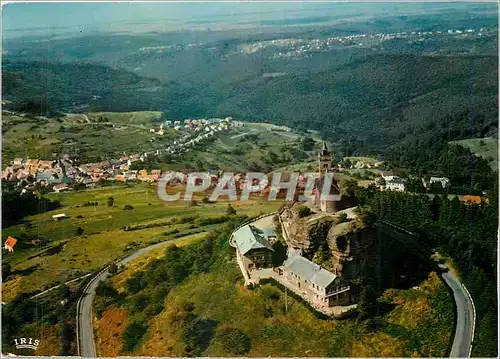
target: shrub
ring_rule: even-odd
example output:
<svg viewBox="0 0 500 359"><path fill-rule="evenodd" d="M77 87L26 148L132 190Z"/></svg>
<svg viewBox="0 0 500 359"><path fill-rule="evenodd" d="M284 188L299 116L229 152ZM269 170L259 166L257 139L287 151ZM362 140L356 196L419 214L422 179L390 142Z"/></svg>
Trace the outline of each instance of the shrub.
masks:
<svg viewBox="0 0 500 359"><path fill-rule="evenodd" d="M119 295L117 291L109 281L101 281L98 285L96 289L96 293L98 296L110 298L115 298Z"/></svg>
<svg viewBox="0 0 500 359"><path fill-rule="evenodd" d="M236 214L236 210L234 209L235 208L230 205L232 204L228 204L227 210L227 214L230 215L234 215Z"/></svg>
<svg viewBox="0 0 500 359"><path fill-rule="evenodd" d="M310 215L311 213L311 209L308 207L303 205L298 207L298 213L300 218L306 217Z"/></svg>
<svg viewBox="0 0 500 359"><path fill-rule="evenodd" d="M337 224L343 223L347 221L348 217L346 213L340 213L335 221L336 225Z"/></svg>
<svg viewBox="0 0 500 359"><path fill-rule="evenodd" d="M134 207L128 204L126 205L125 205L123 209L126 210L133 210L134 208Z"/></svg>
<svg viewBox="0 0 500 359"><path fill-rule="evenodd" d="M81 227L77 227L75 231L75 234L79 236L83 234L84 233L84 229Z"/></svg>
<svg viewBox="0 0 500 359"><path fill-rule="evenodd" d="M133 351L138 344L140 340L144 335L147 331L149 325L135 322L131 322L125 329L123 333L123 349L125 352L129 352Z"/></svg>
<svg viewBox="0 0 500 359"><path fill-rule="evenodd" d="M182 331L182 338L186 346L186 350L190 354L197 356L200 356L205 349L207 349L214 335L217 322L210 319L203 319L192 313L189 313L187 322Z"/></svg>
<svg viewBox="0 0 500 359"><path fill-rule="evenodd" d="M216 337L216 341L220 343L225 350L229 353L233 355L242 355L248 353L251 347L251 340L249 336L240 330L236 328L230 327L224 327L218 331Z"/></svg>
<svg viewBox="0 0 500 359"><path fill-rule="evenodd" d="M118 267L116 263L112 263L109 267L109 273L113 275L117 273L118 269Z"/></svg>
<svg viewBox="0 0 500 359"><path fill-rule="evenodd" d="M111 207L114 205L114 198L110 196L109 198L108 196L107 204L110 208Z"/></svg>
<svg viewBox="0 0 500 359"><path fill-rule="evenodd" d="M136 293L140 291L146 287L147 283L145 279L143 277L143 272L139 272L130 278L125 281L125 287L128 293Z"/></svg>

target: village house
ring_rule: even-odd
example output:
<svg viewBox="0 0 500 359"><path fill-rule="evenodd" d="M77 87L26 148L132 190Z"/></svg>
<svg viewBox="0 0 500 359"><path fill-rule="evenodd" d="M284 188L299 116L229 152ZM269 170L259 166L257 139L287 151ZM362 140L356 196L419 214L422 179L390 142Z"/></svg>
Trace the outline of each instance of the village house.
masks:
<svg viewBox="0 0 500 359"><path fill-rule="evenodd" d="M11 163L15 166L21 166L23 165L22 161L23 163L23 159L21 158L14 158L13 162Z"/></svg>
<svg viewBox="0 0 500 359"><path fill-rule="evenodd" d="M385 184L386 190L404 192L406 187L406 181L403 179L392 175L392 179L388 180L386 180L386 186Z"/></svg>
<svg viewBox="0 0 500 359"><path fill-rule="evenodd" d="M57 184L53 186L53 190L58 193L60 192L69 190L69 185L64 183L60 183L62 184Z"/></svg>
<svg viewBox="0 0 500 359"><path fill-rule="evenodd" d="M437 183L441 184L442 188L445 188L449 186L450 185L450 181L448 178L444 177L430 177L429 181L427 181L423 178L422 177L422 182L425 188L426 188L430 187L433 183Z"/></svg>
<svg viewBox="0 0 500 359"><path fill-rule="evenodd" d="M17 241L17 239L13 237L9 236L8 237L4 244L4 249L8 250L9 252L13 252L14 250L14 246L16 245Z"/></svg>
<svg viewBox="0 0 500 359"><path fill-rule="evenodd" d="M479 196L467 195L463 197L463 202L464 200L465 204L471 205L472 204L478 205L482 203L482 198Z"/></svg>

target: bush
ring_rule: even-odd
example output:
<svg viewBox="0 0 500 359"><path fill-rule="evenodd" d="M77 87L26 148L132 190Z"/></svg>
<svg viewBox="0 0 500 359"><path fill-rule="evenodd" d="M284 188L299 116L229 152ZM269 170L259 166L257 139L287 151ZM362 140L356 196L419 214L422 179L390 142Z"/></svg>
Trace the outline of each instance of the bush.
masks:
<svg viewBox="0 0 500 359"><path fill-rule="evenodd" d="M114 205L114 198L110 196L109 198L108 196L107 204L110 208L111 207Z"/></svg>
<svg viewBox="0 0 500 359"><path fill-rule="evenodd" d="M311 213L311 209L308 207L303 205L298 207L298 213L300 218L306 217L310 215Z"/></svg>
<svg viewBox="0 0 500 359"><path fill-rule="evenodd" d="M250 351L251 345L251 340L249 336L240 330L236 328L230 327L224 327L218 331L216 337L216 341L220 343L225 350L229 353L233 355L241 355L246 354Z"/></svg>
<svg viewBox="0 0 500 359"><path fill-rule="evenodd" d="M109 267L109 273L113 275L117 273L118 271L118 267L116 263L112 263Z"/></svg>
<svg viewBox="0 0 500 359"><path fill-rule="evenodd" d="M228 204L227 210L227 214L230 215L234 215L236 214L236 210L230 205L232 204Z"/></svg>
<svg viewBox="0 0 500 359"><path fill-rule="evenodd" d="M133 210L134 208L134 207L128 204L126 205L125 205L123 209L126 210Z"/></svg>
<svg viewBox="0 0 500 359"><path fill-rule="evenodd" d="M135 274L130 278L126 280L125 285L127 292L132 294L140 291L146 287L147 283L145 279L143 277L143 272L139 272Z"/></svg>
<svg viewBox="0 0 500 359"><path fill-rule="evenodd" d="M336 225L337 224L343 223L347 221L348 217L346 213L340 213L335 221Z"/></svg>
<svg viewBox="0 0 500 359"><path fill-rule="evenodd" d="M83 234L84 233L84 229L81 227L77 227L75 231L75 234L79 236Z"/></svg>
<svg viewBox="0 0 500 359"><path fill-rule="evenodd" d="M135 322L130 323L125 329L123 333L123 349L125 352L129 352L133 351L138 344L141 339L147 331L149 325Z"/></svg>
<svg viewBox="0 0 500 359"><path fill-rule="evenodd" d="M101 281L98 285L96 289L96 293L98 296L110 298L115 298L119 295L117 291L109 281Z"/></svg>
<svg viewBox="0 0 500 359"><path fill-rule="evenodd" d="M186 351L190 354L197 356L201 356L202 352L207 349L214 335L217 322L210 319L203 319L192 313L189 313L187 322L182 331L182 338L186 346Z"/></svg>

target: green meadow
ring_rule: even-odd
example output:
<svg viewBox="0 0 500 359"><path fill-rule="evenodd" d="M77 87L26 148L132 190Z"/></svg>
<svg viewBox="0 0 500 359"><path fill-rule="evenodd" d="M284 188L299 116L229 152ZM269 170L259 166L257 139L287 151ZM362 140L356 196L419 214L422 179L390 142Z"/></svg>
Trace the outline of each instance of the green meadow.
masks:
<svg viewBox="0 0 500 359"><path fill-rule="evenodd" d="M183 201L166 203L157 197L155 185L138 184L120 185L91 189L79 192L72 192L47 195L51 199L60 201L62 205L60 209L25 218L26 223L4 229L4 237L11 235L20 239L13 253L5 254L2 260L11 266L15 274L3 284L3 298L10 299L22 292L31 292L49 287L61 281L74 278L96 269L138 247L148 244L206 231L214 227L214 223L224 221L229 202L203 203L201 196L197 198L195 205ZM282 204L278 201L270 202L265 199L252 200L245 202L230 203L236 210L238 216L256 216L260 214L277 210ZM45 238L50 241L46 247L36 244L29 244L30 239ZM51 215L65 213L68 218L56 222ZM144 229L124 231L124 227L141 225ZM114 197L113 206L108 206L108 197ZM148 226L156 222L161 222L162 226ZM131 210L124 210L125 205L133 206ZM97 205L85 205L89 202L97 202Z"/></svg>

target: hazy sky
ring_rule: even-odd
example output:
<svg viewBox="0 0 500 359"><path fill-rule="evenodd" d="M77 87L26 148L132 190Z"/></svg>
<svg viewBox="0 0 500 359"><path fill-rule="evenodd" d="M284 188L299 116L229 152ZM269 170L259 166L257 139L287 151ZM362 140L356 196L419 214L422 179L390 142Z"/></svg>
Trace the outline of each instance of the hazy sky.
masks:
<svg viewBox="0 0 500 359"><path fill-rule="evenodd" d="M28 34L51 35L89 31L164 31L181 28L194 28L202 23L205 27L211 24L224 24L314 16L351 16L363 14L387 14L413 12L423 12L440 7L456 8L464 5L455 3L427 4L395 3L391 4L343 3L309 3L303 2L289 3L260 3L256 2L206 3L56 3L13 3L2 6L2 15L4 36L9 37Z"/></svg>

